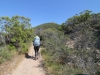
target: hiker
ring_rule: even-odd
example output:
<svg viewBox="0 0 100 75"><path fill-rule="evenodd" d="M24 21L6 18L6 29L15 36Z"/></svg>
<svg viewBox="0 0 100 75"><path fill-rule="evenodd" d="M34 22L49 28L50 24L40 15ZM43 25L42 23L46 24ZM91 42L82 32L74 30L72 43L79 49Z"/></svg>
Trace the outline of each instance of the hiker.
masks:
<svg viewBox="0 0 100 75"><path fill-rule="evenodd" d="M35 60L37 55L38 57L38 54L40 46L40 37L38 36L37 35L34 39L33 43L35 52ZM37 57L37 59L38 59L38 58Z"/></svg>

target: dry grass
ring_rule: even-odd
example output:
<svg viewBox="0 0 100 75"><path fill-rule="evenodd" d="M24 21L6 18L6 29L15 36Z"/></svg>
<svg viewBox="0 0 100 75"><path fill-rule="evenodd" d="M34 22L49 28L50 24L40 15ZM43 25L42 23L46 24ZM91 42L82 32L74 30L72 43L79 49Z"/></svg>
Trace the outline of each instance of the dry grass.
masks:
<svg viewBox="0 0 100 75"><path fill-rule="evenodd" d="M11 73L18 65L18 63L20 63L24 57L23 55L17 55L17 54L10 60L5 62L0 65L0 75L6 75Z"/></svg>

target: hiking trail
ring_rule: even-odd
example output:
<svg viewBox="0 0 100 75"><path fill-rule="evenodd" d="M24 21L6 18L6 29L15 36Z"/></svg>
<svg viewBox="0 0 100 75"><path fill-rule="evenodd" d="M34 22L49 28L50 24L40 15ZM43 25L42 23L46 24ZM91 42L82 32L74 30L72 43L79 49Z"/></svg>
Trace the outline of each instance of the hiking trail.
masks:
<svg viewBox="0 0 100 75"><path fill-rule="evenodd" d="M26 54L24 59L19 63L15 70L13 70L11 74L7 74L10 75L45 75L45 71L44 71L41 63L42 59L41 57L37 60L36 61L30 57L33 56L34 57L35 52L34 52L32 44L29 50L28 54Z"/></svg>

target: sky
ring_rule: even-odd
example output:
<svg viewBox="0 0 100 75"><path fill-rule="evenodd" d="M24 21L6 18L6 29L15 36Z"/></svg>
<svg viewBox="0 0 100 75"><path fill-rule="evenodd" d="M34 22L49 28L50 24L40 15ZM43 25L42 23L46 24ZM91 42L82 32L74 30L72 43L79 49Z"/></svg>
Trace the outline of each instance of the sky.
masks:
<svg viewBox="0 0 100 75"><path fill-rule="evenodd" d="M0 17L2 16L6 16L11 17L17 15L27 17L31 19L31 22L30 22L33 28L34 27L44 23L53 22L60 24L61 24L67 20L67 19L72 17L76 14L80 14L79 13L84 11L85 10L90 10L94 13L99 13L100 11L100 0L0 0Z"/></svg>

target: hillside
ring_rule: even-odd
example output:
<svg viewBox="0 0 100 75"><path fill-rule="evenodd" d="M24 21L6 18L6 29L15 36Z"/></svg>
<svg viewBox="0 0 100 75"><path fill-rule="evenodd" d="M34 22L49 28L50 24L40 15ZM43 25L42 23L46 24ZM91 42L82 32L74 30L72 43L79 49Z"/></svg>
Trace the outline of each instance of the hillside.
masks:
<svg viewBox="0 0 100 75"><path fill-rule="evenodd" d="M99 75L100 73L100 40L100 33L99 35L100 29L100 14L98 13L92 13L91 11L87 10L86 10L82 12L81 13L74 16L70 18L61 25L56 26L56 27L50 23L43 24L37 27L36 28L35 32L38 32L41 37L42 37L43 47L47 48L45 49L47 50L43 50L43 56L45 60L44 64L48 69L49 73L55 75L62 75L60 74L66 75L77 74L82 73L82 74L86 73L92 75ZM53 27L48 27L51 26Z"/></svg>

